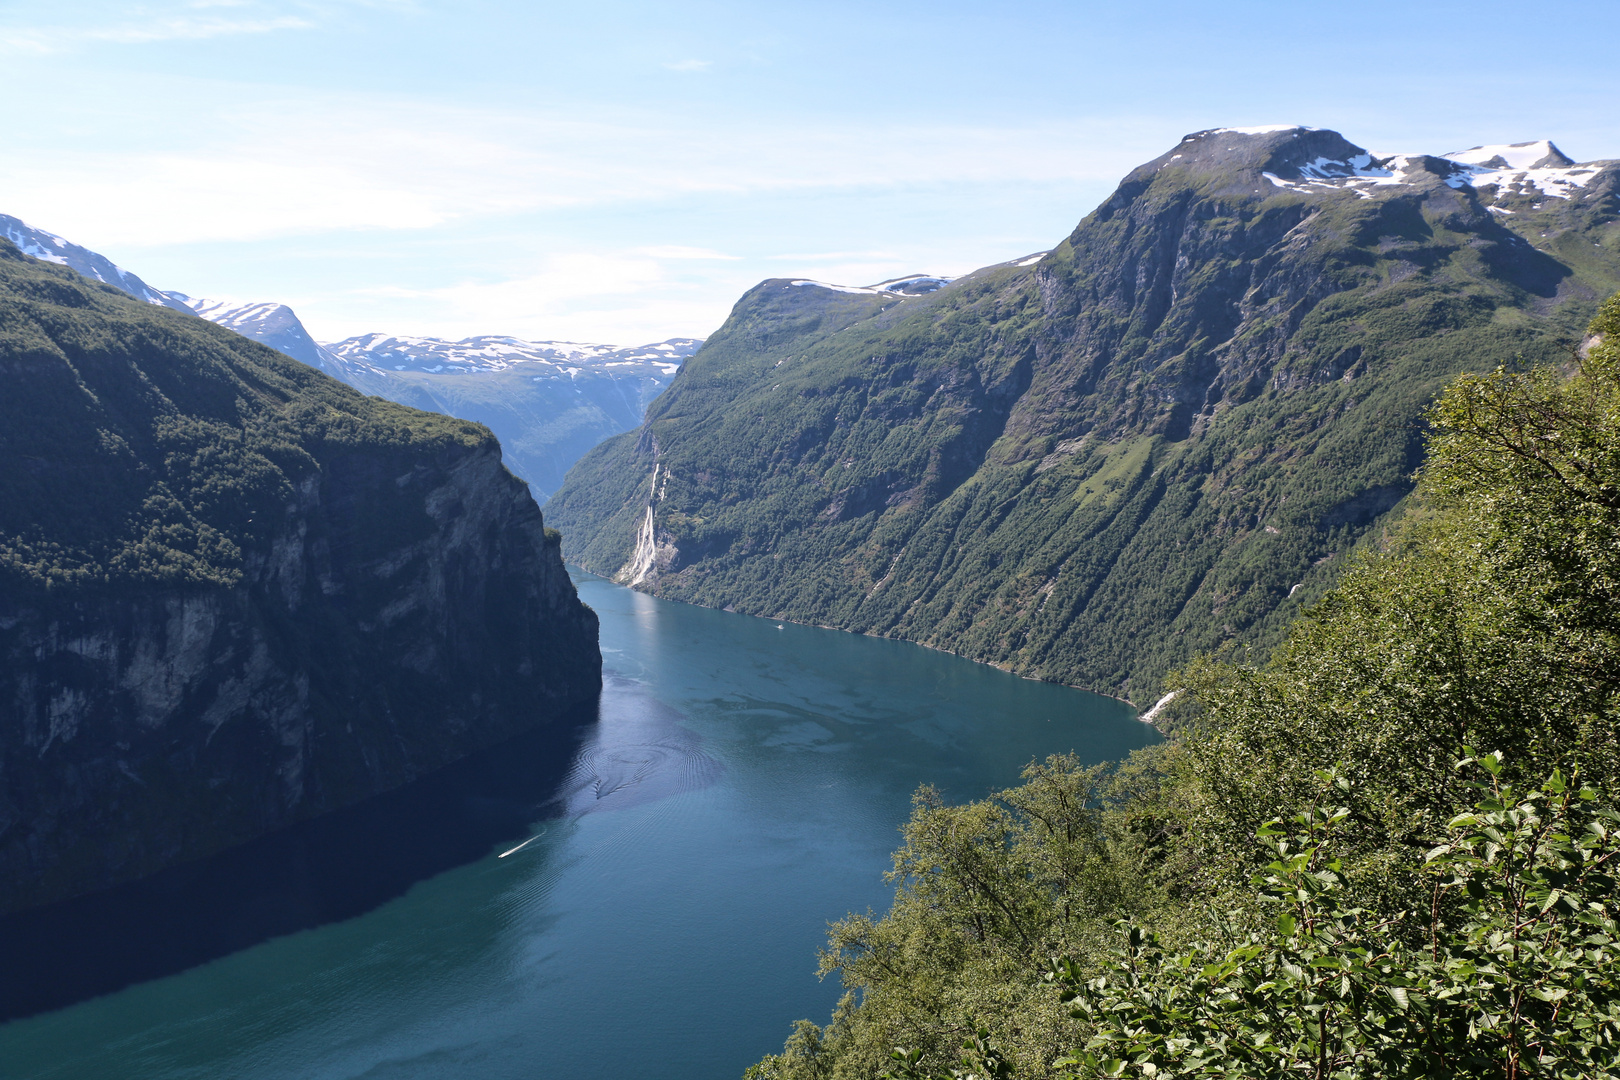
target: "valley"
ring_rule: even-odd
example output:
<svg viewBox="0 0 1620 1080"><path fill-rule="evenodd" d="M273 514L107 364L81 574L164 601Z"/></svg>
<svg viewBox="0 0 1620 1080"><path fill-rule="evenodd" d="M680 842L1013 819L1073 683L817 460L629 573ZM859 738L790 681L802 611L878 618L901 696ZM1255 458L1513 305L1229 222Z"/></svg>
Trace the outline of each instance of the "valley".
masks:
<svg viewBox="0 0 1620 1080"><path fill-rule="evenodd" d="M0 225L0 953L0 1072L25 1078L654 1076L802 1080L1321 1075L1400 1077L1611 1074L1620 1067L1615 788L1620 785L1620 160L1574 161L1547 139L1431 154L1374 153L1325 128L1202 128L1135 168L1057 245L965 273L911 273L864 285L773 275L746 290L715 333L636 345L371 333L319 342L288 305L210 300L158 289L95 252L6 216ZM723 250L637 242L635 266L701 263L740 261Z"/></svg>

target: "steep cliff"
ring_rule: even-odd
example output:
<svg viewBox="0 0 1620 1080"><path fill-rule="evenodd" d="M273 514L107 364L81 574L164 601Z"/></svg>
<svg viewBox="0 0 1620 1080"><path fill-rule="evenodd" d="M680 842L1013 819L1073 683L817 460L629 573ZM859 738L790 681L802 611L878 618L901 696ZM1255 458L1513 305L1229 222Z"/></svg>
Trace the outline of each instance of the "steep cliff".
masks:
<svg viewBox="0 0 1620 1080"><path fill-rule="evenodd" d="M593 701L601 683L595 616L579 602L533 498L501 465L499 447L486 428L368 398L277 352L194 317L147 305L0 243L0 753L0 911L13 910L125 881L385 791Z"/></svg>
<svg viewBox="0 0 1620 1080"><path fill-rule="evenodd" d="M568 536L569 558L669 598L915 640L1034 676L1151 702L1168 670L1197 652L1240 641L1266 647L1411 488L1425 403L1456 372L1531 361L1564 361L1599 300L1620 286L1620 172L1612 162L1578 166L1544 143L1451 155L1377 159L1332 131L1293 129L1198 132L1135 172L1057 248L1041 257L984 269L922 296L775 279L753 289L653 405L641 430L608 442L580 461L547 510Z"/></svg>

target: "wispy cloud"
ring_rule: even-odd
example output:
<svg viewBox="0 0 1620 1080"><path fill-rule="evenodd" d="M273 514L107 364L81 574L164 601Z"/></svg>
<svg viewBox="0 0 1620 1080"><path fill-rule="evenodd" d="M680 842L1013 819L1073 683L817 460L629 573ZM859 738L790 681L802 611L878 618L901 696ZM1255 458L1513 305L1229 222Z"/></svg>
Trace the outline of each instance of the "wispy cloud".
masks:
<svg viewBox="0 0 1620 1080"><path fill-rule="evenodd" d="M426 332L449 337L488 333L634 344L676 334L706 335L725 313L704 290L676 279L653 257L637 250L557 252L539 259L527 272L505 279L467 280L440 288L416 289L388 287L355 290L347 295L301 305L342 336L378 329L353 322L353 316L321 319L329 307L335 315L345 307L366 307L386 318L389 332Z"/></svg>
<svg viewBox="0 0 1620 1080"><path fill-rule="evenodd" d="M674 260L711 260L738 261L743 257L720 252L707 248L667 245L638 248L637 252L652 258Z"/></svg>
<svg viewBox="0 0 1620 1080"><path fill-rule="evenodd" d="M1113 180L1146 155L1131 136L1087 124L1011 126L921 125L878 119L779 128L737 121L722 127L695 127L650 114L561 115L427 107L413 101L327 96L216 106L191 117L196 138L158 151L111 145L146 122L136 101L121 112L98 103L85 122L104 126L109 134L80 140L87 149L36 154L16 138L0 165L0 185L9 209L61 232L137 244L254 239L352 229L420 229L467 217L713 196L911 189L950 184ZM784 257L778 261L881 261L882 252L846 252ZM663 250L658 258L723 259L720 252L687 248ZM200 87L191 98L205 101L210 90Z"/></svg>
<svg viewBox="0 0 1620 1080"><path fill-rule="evenodd" d="M772 261L811 262L861 260L892 260L900 257L897 253L878 251L837 251L839 252L797 253L767 255L763 258Z"/></svg>
<svg viewBox="0 0 1620 1080"><path fill-rule="evenodd" d="M83 39L129 44L174 40L200 40L224 36L268 33L283 30L313 29L316 24L309 19L293 16L262 19L196 18L174 18L159 20L150 23L81 31Z"/></svg>
<svg viewBox="0 0 1620 1080"><path fill-rule="evenodd" d="M323 4L308 2L292 4L251 0L173 0L166 4L118 3L99 13L78 13L73 20L32 17L0 18L0 49L46 54L65 52L88 44L103 43L136 45L164 41L203 40L230 36L251 35L316 28Z"/></svg>
<svg viewBox="0 0 1620 1080"><path fill-rule="evenodd" d="M708 60L694 59L684 59L679 61L671 62L662 65L668 70L685 73L693 73L707 70L713 66L713 62Z"/></svg>
<svg viewBox="0 0 1620 1080"><path fill-rule="evenodd" d="M46 124L17 125L0 160L0 210L104 251L161 286L290 302L323 341L373 330L455 336L485 333L630 343L714 331L739 295L763 277L791 276L862 285L913 272L956 273L1039 244L1024 236L1006 250L967 248L946 227L920 249L840 215L877 198L901 215L952 188L1112 180L1146 156L1135 133L1096 123L930 124L899 116L861 115L778 123L729 114L717 117L603 106L570 112L459 107L353 92L300 93L176 78L121 99L97 85L70 86ZM768 225L799 210L824 215L827 230ZM186 101L185 123L177 126L153 101ZM258 17L258 6L229 14Z"/></svg>

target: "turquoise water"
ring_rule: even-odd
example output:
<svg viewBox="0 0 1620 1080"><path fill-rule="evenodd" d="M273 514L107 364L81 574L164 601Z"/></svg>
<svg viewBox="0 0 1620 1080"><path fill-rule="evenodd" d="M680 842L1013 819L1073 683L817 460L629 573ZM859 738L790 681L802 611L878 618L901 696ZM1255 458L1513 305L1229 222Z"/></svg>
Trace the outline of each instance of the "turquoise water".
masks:
<svg viewBox="0 0 1620 1080"><path fill-rule="evenodd" d="M555 801L534 809L529 827L501 837L483 857L431 876L362 915L267 940L181 972L0 1027L0 1076L7 1078L595 1078L667 1080L735 1078L760 1055L779 1049L795 1017L825 1019L840 989L813 976L827 922L851 910L885 909L892 894L882 879L917 784L933 783L953 799L971 799L1012 783L1031 758L1073 748L1090 761L1120 757L1154 738L1128 707L1110 699L1029 681L921 647L666 603L579 573L580 594L598 611L608 680L596 721L583 730L567 775L546 780ZM364 849L343 854L363 867Z"/></svg>

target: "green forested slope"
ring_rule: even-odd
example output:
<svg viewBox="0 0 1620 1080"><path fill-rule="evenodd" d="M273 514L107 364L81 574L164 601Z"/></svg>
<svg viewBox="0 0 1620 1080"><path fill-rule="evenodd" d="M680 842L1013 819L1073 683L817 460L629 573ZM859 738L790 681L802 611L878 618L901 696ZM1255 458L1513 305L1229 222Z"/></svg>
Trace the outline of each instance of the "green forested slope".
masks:
<svg viewBox="0 0 1620 1080"><path fill-rule="evenodd" d="M372 399L276 351L200 319L130 299L116 289L22 255L9 241L0 241L0 442L0 576L11 588L237 584L242 575L244 551L264 544L279 526L295 485L318 470L316 458L361 449L431 455L451 447L493 447L494 437L481 426Z"/></svg>
<svg viewBox="0 0 1620 1080"><path fill-rule="evenodd" d="M0 242L0 913L46 904L148 875L403 785L479 750L590 707L601 690L596 618L579 600L529 490L503 467L495 438L482 426L366 397L309 366L215 324L136 299Z"/></svg>
<svg viewBox="0 0 1620 1080"><path fill-rule="evenodd" d="M1458 187L1448 162L1413 158L1397 182L1360 188L1267 180L1306 175L1301 162L1360 153L1333 132L1201 133L1137 171L1060 246L1035 265L991 267L922 297L840 292L775 279L754 288L651 408L644 426L587 454L547 507L573 561L673 599L919 641L1036 676L1148 702L1171 666L1233 640L1269 646L1304 604L1320 596L1354 548L1407 493L1421 452L1421 410L1454 374L1508 364L1565 361L1600 298L1620 285L1620 185L1613 165L1600 165L1571 199L1544 197L1532 189Z"/></svg>
<svg viewBox="0 0 1620 1080"><path fill-rule="evenodd" d="M826 1027L800 1020L785 1049L750 1070L751 1080L840 1080L887 1075L899 1078L1310 1077L1373 1080L1614 1076L1620 1069L1620 319L1620 295L1600 315L1603 342L1568 380L1552 369L1459 378L1435 407L1427 461L1407 513L1292 630L1265 667L1197 660L1178 675L1172 738L1114 767L1083 768L1066 755L1029 767L1023 784L982 802L952 807L923 789L894 862L895 906L883 917L852 915L833 926L821 966L850 990Z"/></svg>

